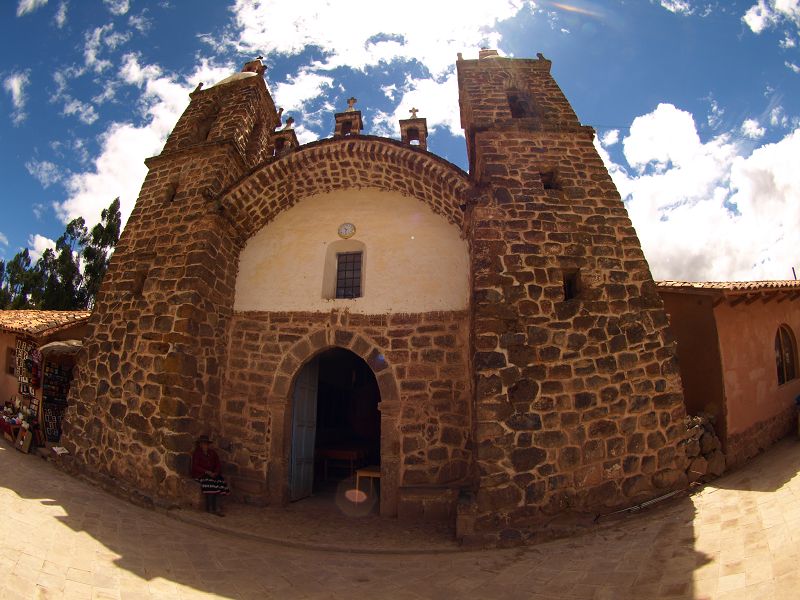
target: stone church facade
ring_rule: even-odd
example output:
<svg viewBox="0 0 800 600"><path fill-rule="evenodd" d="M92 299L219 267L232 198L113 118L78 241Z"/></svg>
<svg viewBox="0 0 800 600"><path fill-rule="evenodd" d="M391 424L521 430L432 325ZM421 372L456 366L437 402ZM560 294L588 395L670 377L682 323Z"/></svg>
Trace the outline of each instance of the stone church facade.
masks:
<svg viewBox="0 0 800 600"><path fill-rule="evenodd" d="M197 89L160 155L146 160L149 172L115 253L92 316L64 429L71 467L156 503L185 504L198 494L187 476L189 455L198 434L210 433L217 441L237 497L248 502L276 504L289 502L299 376L312 360L333 348L346 349L368 364L380 391L380 512L385 516L456 518L467 535L530 527L561 512L609 512L686 486L685 413L675 353L664 308L625 207L593 145L594 129L581 124L551 74L548 59L508 59L484 49L477 60L458 59L459 100L469 160L469 174L426 150L424 118L401 120L401 141L361 134L361 113L352 109L337 114L334 137L299 146L290 124L283 128L258 60L247 64L242 72L206 89ZM336 256L359 252L364 262L360 298L336 297ZM356 230L340 236L343 223Z"/></svg>

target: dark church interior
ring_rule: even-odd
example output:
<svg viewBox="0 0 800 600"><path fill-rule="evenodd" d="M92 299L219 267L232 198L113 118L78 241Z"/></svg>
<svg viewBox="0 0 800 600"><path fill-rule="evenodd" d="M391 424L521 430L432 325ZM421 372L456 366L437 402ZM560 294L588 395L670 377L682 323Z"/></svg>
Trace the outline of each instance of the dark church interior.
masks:
<svg viewBox="0 0 800 600"><path fill-rule="evenodd" d="M317 408L315 487L315 491L325 491L339 481L351 477L353 470L363 466L380 464L380 414L378 407L380 396L378 385L372 370L360 357L345 349L333 348L319 355L319 370Z"/></svg>

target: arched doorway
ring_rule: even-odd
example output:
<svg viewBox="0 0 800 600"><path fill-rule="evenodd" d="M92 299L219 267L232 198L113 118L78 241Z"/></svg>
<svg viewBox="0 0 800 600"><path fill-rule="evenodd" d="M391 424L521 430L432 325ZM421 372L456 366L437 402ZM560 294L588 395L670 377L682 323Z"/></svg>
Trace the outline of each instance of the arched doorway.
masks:
<svg viewBox="0 0 800 600"><path fill-rule="evenodd" d="M334 347L320 353L307 362L298 373L292 392L292 414L291 445L289 461L289 500L296 501L314 495L334 494L342 481L355 481L356 470L372 466L380 473L381 453L381 436L380 391L375 375L367 363L355 353L344 348ZM375 490L370 481L369 490Z"/></svg>

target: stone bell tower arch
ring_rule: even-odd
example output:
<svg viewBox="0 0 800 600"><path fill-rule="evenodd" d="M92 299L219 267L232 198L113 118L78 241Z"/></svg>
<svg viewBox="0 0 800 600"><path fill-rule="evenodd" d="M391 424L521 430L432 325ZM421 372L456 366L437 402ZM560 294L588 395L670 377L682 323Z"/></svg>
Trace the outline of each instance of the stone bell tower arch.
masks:
<svg viewBox="0 0 800 600"><path fill-rule="evenodd" d="M227 337L227 324L233 312L236 266L242 242L216 198L221 191L272 154L272 131L281 123L263 77L264 68L260 60L248 62L241 71L205 90L199 85L160 154L146 160L149 171L110 264L90 321L90 334L79 362L71 404L64 422L64 443L70 452L71 466L101 478L108 477L132 487L144 496L172 501L180 497L188 467L188 453L200 431L214 433L218 420L221 383Z"/></svg>

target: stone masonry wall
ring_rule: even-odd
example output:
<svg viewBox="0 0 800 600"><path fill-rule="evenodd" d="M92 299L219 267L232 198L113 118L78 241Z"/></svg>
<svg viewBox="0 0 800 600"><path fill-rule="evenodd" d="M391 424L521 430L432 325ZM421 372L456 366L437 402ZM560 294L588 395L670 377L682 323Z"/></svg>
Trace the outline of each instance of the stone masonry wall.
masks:
<svg viewBox="0 0 800 600"><path fill-rule="evenodd" d="M459 79L468 139L473 139L473 174L486 192L471 208L471 238L473 258L474 368L476 380L477 462L481 476L477 498L477 529L494 530L531 526L551 514L568 511L604 512L686 485L686 455L680 443L686 436L685 416L675 351L662 304L626 210L593 144L593 131L567 119L572 110L554 83L538 84L549 76L540 64L529 84L544 107L558 105L555 116L513 120L500 81L518 79L526 70L515 63L548 62L498 59L459 62ZM565 280L577 272L575 298L565 299ZM553 189L546 189L542 172L555 172ZM487 115L500 121L491 127ZM468 119L481 118L479 127Z"/></svg>
<svg viewBox="0 0 800 600"><path fill-rule="evenodd" d="M242 312L234 315L230 332L230 349L221 416L221 444L232 467L234 488L242 498L257 502L279 502L287 481L279 481L271 496L266 483L274 478L268 471L287 462L290 437L290 409L292 382L305 362L321 351L335 346L349 349L366 360L375 373L381 390L381 411L397 412L396 421L382 417L382 454L393 451L399 463L398 483L400 487L428 486L459 487L470 474L470 409L471 389L468 371L468 320L466 312L439 312L415 314L361 315L333 311L329 313Z"/></svg>
<svg viewBox="0 0 800 600"><path fill-rule="evenodd" d="M188 482L189 455L197 435L219 421L219 400L227 341L228 323L232 314L237 261L244 240L212 199L219 190L232 184L245 170L243 132L250 126L234 127L231 120L236 112L254 111L254 98L261 98L263 113L271 106L263 81L252 80L225 86L227 103L221 103L216 133L203 141L168 142L164 154L147 160L149 170L138 199L113 256L89 324L90 331L77 364L77 376L71 388L71 403L65 417L63 444L71 451L65 467L84 472L149 500L177 503L197 493ZM182 134L195 128L205 98L197 94L169 140L180 140ZM220 92L208 90L205 99Z"/></svg>
<svg viewBox="0 0 800 600"><path fill-rule="evenodd" d="M727 464L729 468L738 466L771 446L779 440L793 432L797 431L798 424L797 410L796 406L791 406L780 413L764 421L757 423L745 431L727 436L726 453Z"/></svg>

